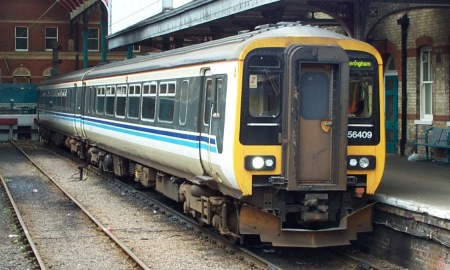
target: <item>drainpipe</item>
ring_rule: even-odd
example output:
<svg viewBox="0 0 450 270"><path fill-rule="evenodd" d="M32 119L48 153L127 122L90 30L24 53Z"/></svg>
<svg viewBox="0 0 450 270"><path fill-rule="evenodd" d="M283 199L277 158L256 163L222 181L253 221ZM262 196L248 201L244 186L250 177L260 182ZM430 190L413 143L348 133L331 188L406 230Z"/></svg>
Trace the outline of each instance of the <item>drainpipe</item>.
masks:
<svg viewBox="0 0 450 270"><path fill-rule="evenodd" d="M88 21L87 16L85 11L83 14L83 29L82 33L83 43L83 68L88 68Z"/></svg>
<svg viewBox="0 0 450 270"><path fill-rule="evenodd" d="M133 46L134 48L133 44L129 44L127 48L127 59L132 59L133 57Z"/></svg>
<svg viewBox="0 0 450 270"><path fill-rule="evenodd" d="M407 131L406 133L407 127L407 31L409 24L409 19L407 14L404 14L401 18L397 20L397 24L401 26L401 34L402 38L401 42L402 54L402 121L401 126L402 132L401 130L400 151L400 155L403 156L405 155L405 149L407 137Z"/></svg>

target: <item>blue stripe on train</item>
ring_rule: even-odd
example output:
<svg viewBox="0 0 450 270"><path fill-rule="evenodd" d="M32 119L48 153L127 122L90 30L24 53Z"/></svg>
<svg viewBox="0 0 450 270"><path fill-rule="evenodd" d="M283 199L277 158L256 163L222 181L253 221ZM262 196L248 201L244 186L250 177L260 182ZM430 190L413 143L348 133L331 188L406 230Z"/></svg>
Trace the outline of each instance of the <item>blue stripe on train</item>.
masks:
<svg viewBox="0 0 450 270"><path fill-rule="evenodd" d="M215 138L209 138L206 136L201 136L199 139L199 135L194 135L176 132L175 130L161 130L148 127L130 125L126 123L119 123L97 118L89 117L83 117L79 115L75 115L62 113L45 111L46 112L40 111L40 113L45 113L54 115L59 118L69 121L73 121L80 124L83 119L85 125L95 127L139 137L173 144L193 148L198 148L199 141L200 141L202 149L217 153L216 141Z"/></svg>

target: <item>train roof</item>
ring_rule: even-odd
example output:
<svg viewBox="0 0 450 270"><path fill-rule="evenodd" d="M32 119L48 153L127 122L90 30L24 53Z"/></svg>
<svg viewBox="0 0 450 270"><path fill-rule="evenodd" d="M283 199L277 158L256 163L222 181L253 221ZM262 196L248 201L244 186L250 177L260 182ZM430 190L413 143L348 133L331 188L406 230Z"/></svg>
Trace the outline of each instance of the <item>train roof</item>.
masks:
<svg viewBox="0 0 450 270"><path fill-rule="evenodd" d="M146 56L137 57L133 59L115 62L61 75L41 83L41 86L63 82L74 81L78 81L86 79L93 79L108 76L136 73L151 70L180 66L238 59L243 49L249 44L259 39L293 36L306 37L322 37L340 39L351 39L351 38L331 31L316 27L304 26L298 23L279 23L257 27L255 31L242 32L237 35L207 42L157 53L152 53Z"/></svg>

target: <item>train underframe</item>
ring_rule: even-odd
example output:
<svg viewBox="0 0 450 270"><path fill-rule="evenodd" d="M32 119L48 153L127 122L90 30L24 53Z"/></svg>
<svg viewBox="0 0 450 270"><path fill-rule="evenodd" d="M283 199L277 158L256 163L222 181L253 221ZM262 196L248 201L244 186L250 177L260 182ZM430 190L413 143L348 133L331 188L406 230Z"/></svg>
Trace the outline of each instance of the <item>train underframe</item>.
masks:
<svg viewBox="0 0 450 270"><path fill-rule="evenodd" d="M218 191L211 189L206 185L200 185L111 153L102 149L88 141L44 131L40 134L44 140L59 145L65 145L73 154L106 172L112 172L119 176L130 176L145 187L152 188L177 202L182 203L184 212L202 223L213 227L234 242L243 242L243 235L259 235L262 242L269 242L277 246L313 247L347 245L352 240L356 240L356 233L371 231L372 204L368 204L364 199L354 195L354 188L347 191L319 192L290 191L274 186L255 187L252 196L238 199L225 195Z"/></svg>

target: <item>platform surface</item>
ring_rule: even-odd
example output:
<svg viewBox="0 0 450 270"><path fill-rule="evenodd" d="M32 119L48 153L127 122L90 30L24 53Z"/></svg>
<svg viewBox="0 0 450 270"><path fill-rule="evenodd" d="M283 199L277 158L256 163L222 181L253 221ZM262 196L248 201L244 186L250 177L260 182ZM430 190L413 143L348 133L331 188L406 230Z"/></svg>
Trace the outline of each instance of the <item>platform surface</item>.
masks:
<svg viewBox="0 0 450 270"><path fill-rule="evenodd" d="M375 195L378 201L390 205L420 213L426 213L436 217L450 220L450 164L428 161L416 161L414 162L408 161L406 156L402 157L398 155L388 154L386 157L386 166L382 181L379 186Z"/></svg>

